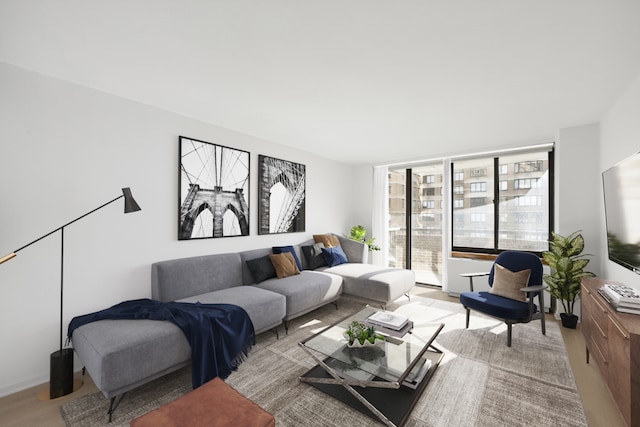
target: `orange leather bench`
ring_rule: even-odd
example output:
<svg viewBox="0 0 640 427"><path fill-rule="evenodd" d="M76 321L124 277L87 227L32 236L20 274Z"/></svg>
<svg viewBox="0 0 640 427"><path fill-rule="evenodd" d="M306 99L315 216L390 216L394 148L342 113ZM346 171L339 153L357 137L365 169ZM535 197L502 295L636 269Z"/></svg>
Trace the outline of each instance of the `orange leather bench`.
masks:
<svg viewBox="0 0 640 427"><path fill-rule="evenodd" d="M224 381L217 377L176 400L133 420L129 426L134 427L173 427L184 426L197 427L230 426L253 427L275 427L275 419L272 415L225 383Z"/></svg>

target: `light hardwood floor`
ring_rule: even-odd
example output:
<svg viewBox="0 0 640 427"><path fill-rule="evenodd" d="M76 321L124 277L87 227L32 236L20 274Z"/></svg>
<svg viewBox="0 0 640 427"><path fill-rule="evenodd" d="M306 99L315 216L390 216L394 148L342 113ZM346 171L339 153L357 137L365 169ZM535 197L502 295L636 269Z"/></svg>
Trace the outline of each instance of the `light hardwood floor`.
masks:
<svg viewBox="0 0 640 427"><path fill-rule="evenodd" d="M624 427L621 419L598 370L594 363L587 364L585 357L585 344L580 329L572 330L561 328L563 336L576 382L590 427ZM4 397L0 399L0 426L7 427L33 427L42 426L51 427L64 426L59 411L59 406L65 402L93 392L97 390L90 378L86 376L82 387L69 395L50 401L39 400L38 395L46 389L46 385L32 388ZM458 299L447 295L437 288L417 286L412 292L413 294L457 302ZM556 322L552 315L548 315L547 322ZM78 373L77 378L82 378Z"/></svg>

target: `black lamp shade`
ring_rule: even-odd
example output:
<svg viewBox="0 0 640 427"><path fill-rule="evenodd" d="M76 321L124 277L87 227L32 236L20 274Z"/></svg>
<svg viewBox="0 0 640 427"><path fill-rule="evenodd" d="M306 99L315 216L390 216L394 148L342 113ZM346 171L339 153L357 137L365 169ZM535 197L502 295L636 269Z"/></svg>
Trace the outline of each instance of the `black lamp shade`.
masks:
<svg viewBox="0 0 640 427"><path fill-rule="evenodd" d="M129 213L139 211L141 210L140 206L137 203L133 197L131 193L131 191L129 187L121 189L125 198L124 213Z"/></svg>

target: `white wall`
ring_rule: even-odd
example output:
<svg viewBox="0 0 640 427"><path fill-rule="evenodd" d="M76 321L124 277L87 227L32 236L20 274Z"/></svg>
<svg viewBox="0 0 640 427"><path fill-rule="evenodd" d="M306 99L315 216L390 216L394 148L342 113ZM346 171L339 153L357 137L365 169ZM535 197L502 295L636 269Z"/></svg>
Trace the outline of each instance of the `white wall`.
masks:
<svg viewBox="0 0 640 427"><path fill-rule="evenodd" d="M565 237L576 231L580 231L585 241L585 247L584 254L590 254L587 270L600 276L600 260L599 253L601 228L600 209L604 199L600 196L602 187L599 168L599 124L581 126L561 129L556 133L555 168L555 219L554 230Z"/></svg>
<svg viewBox="0 0 640 427"><path fill-rule="evenodd" d="M351 211L352 215L352 225L361 225L367 229L367 238L376 236L372 236L373 182L373 167L370 165L359 165L351 167L355 175L353 183L353 193L351 199L353 206Z"/></svg>
<svg viewBox="0 0 640 427"><path fill-rule="evenodd" d="M201 254L229 252L305 241L313 233L347 233L354 220L351 183L355 172L350 167L307 153L49 77L0 63L0 256L10 252L53 229L121 194L121 188L129 186L142 208L141 212L123 215L123 204L119 201L68 227L65 233L65 327L72 317L107 307L126 299L150 297L150 264L155 261ZM57 233L18 253L17 257L0 266L0 334L3 350L0 354L0 396L48 381L49 354L58 349L59 311L60 237ZM178 181L178 135L187 136L251 152L250 236L190 241L177 241ZM257 154L263 154L305 164L307 168L306 233L257 236ZM82 368L76 359L76 369Z"/></svg>
<svg viewBox="0 0 640 427"><path fill-rule="evenodd" d="M640 151L640 74L632 84L606 114L601 122L600 172L605 170L632 155ZM640 276L608 260L606 241L606 233L604 223L604 207L602 204L600 217L602 221L600 239L601 243L599 256L603 261L602 277L611 280L615 280L640 289Z"/></svg>

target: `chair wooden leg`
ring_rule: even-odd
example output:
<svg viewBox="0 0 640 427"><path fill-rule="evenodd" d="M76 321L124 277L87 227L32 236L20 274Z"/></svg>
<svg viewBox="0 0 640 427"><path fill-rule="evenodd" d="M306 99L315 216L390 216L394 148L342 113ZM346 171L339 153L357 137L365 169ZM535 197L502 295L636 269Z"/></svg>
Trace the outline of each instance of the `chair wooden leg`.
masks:
<svg viewBox="0 0 640 427"><path fill-rule="evenodd" d="M542 334L545 335L546 335L545 317L544 313L542 313L541 322Z"/></svg>
<svg viewBox="0 0 640 427"><path fill-rule="evenodd" d="M466 308L465 307L466 311L466 327L468 330L470 319L470 309Z"/></svg>
<svg viewBox="0 0 640 427"><path fill-rule="evenodd" d="M512 337L512 325L511 323L507 323L508 328L507 345L509 347L511 347Z"/></svg>

